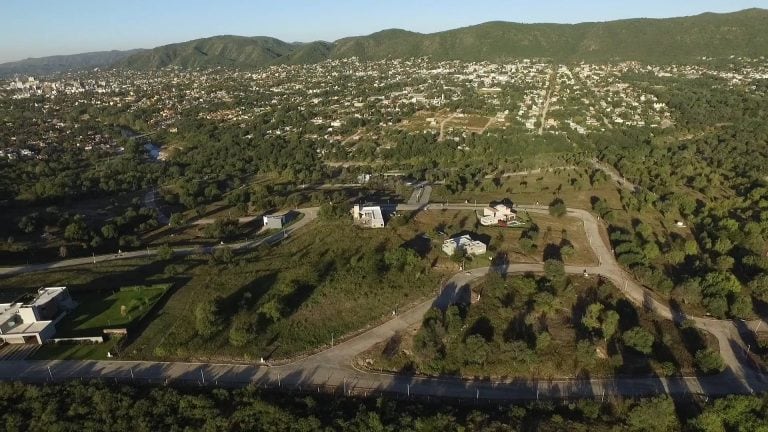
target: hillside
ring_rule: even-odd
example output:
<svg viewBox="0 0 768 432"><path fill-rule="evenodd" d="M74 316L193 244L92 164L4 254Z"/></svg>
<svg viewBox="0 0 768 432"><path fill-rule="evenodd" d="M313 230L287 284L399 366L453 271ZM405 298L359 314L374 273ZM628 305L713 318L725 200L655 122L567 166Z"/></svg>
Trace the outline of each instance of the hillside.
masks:
<svg viewBox="0 0 768 432"><path fill-rule="evenodd" d="M503 22L493 22L436 33L424 34L395 29L385 30L365 36L344 38L333 42L289 43L267 37L218 36L167 45L137 52L108 52L32 59L0 65L0 76L18 73L39 74L111 65L136 69L153 69L172 65L184 68L201 68L223 66L241 68L255 68L276 64L307 64L334 58L358 57L365 60L430 56L439 60L491 61L498 62L522 58L548 58L563 62L576 61L599 62L633 60L651 63L694 62L701 57L728 57L732 55L753 57L768 56L768 9L749 9L743 11L725 14L708 13L690 17L659 19L634 19L606 22L572 24L526 24Z"/></svg>
<svg viewBox="0 0 768 432"><path fill-rule="evenodd" d="M132 56L116 65L139 69L150 69L168 66L178 66L184 68L198 68L224 66L247 68L260 67L271 63L295 51L297 46L277 39L266 37L218 36L158 47Z"/></svg>
<svg viewBox="0 0 768 432"><path fill-rule="evenodd" d="M72 55L61 55L37 58L33 58L0 64L0 77L8 77L19 74L36 75L42 75L101 67L109 67L119 61L134 54L141 52L143 50L129 50L127 51L111 51L95 52Z"/></svg>
<svg viewBox="0 0 768 432"><path fill-rule="evenodd" d="M471 61L501 61L518 58L550 58L562 61L582 61L597 62L621 60L635 60L653 63L688 62L700 57L759 56L768 54L768 34L764 30L768 25L768 10L752 9L728 14L704 14L692 17L661 19L636 19L597 23L585 23L573 25L549 24L525 24L493 22L432 34L421 34L395 30L384 31L367 36L336 40L332 57L345 57L356 56L368 59L397 57L431 56L436 59L455 59Z"/></svg>

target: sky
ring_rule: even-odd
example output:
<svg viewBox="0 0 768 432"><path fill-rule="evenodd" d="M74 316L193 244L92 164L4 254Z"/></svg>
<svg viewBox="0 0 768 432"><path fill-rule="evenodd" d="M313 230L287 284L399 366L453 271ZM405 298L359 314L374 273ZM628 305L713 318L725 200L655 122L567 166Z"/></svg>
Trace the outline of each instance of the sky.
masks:
<svg viewBox="0 0 768 432"><path fill-rule="evenodd" d="M332 41L343 37L369 34L383 29L396 28L428 33L492 21L573 23L643 17L657 18L692 15L704 12L729 12L755 7L768 8L767 0L529 0L269 0L43 0L2 0L0 7L0 63L26 58L117 49L148 48L170 43L223 34L250 36L271 36L289 42L323 40Z"/></svg>

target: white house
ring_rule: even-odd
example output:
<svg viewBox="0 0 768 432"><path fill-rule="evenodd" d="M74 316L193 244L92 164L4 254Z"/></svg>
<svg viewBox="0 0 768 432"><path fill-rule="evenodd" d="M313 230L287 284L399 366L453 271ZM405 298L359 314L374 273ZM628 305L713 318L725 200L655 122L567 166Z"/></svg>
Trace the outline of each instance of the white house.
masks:
<svg viewBox="0 0 768 432"><path fill-rule="evenodd" d="M28 303L20 303L0 304L0 340L7 343L14 344L36 343L40 345L55 335L55 325L64 315L68 311L74 308L75 304L71 298L66 287L52 287L50 288L41 288L34 300Z"/></svg>
<svg viewBox="0 0 768 432"><path fill-rule="evenodd" d="M491 226L496 225L500 222L508 222L516 220L517 216L515 211L503 204L497 204L496 206L490 207L484 207L483 216L480 220L481 224L485 226Z"/></svg>
<svg viewBox="0 0 768 432"><path fill-rule="evenodd" d="M468 255L481 255L487 252L487 245L481 242L473 240L469 235L465 235L456 237L445 240L442 247L443 252L450 256L454 255L458 249L463 251Z"/></svg>
<svg viewBox="0 0 768 432"><path fill-rule="evenodd" d="M362 226L372 228L383 228L385 224L381 207L379 206L361 206L358 204L352 208L353 220L354 222Z"/></svg>
<svg viewBox="0 0 768 432"><path fill-rule="evenodd" d="M267 215L263 216L263 225L264 229L282 229L285 222L285 214L276 214L274 215Z"/></svg>

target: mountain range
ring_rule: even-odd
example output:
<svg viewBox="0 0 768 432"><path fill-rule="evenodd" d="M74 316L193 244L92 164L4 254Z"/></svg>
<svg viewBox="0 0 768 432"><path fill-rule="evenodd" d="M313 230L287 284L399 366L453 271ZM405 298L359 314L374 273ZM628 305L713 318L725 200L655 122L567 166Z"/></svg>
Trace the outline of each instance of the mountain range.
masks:
<svg viewBox="0 0 768 432"><path fill-rule="evenodd" d="M637 19L575 24L527 24L504 22L492 22L430 34L424 34L396 29L386 30L365 36L344 38L333 42L290 43L269 37L218 36L167 45L147 50L106 52L32 59L0 65L0 76L12 73L49 73L58 71L110 66L137 69L153 69L171 66L186 68L203 68L221 66L240 68L255 68L278 64L309 64L329 59L355 57L367 60L429 56L437 60L454 60L500 62L523 58L546 58L563 62L581 61L600 62L635 60L649 63L694 62L702 57L722 58L732 56L760 57L768 54L768 9L748 9L738 12L722 14L709 13L688 17L657 19Z"/></svg>

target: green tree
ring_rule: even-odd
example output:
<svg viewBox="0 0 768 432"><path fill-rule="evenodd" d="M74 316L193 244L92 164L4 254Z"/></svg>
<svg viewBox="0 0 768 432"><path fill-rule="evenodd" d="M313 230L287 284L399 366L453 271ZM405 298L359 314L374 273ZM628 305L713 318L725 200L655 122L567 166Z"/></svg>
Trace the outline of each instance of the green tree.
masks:
<svg viewBox="0 0 768 432"><path fill-rule="evenodd" d="M699 368L699 369L705 373L710 374L722 372L725 368L725 364L720 354L708 348L702 349L696 352L695 357L696 364Z"/></svg>
<svg viewBox="0 0 768 432"><path fill-rule="evenodd" d="M734 296L729 308L730 315L735 318L744 319L750 318L753 314L753 305L751 297L748 295L742 293Z"/></svg>
<svg viewBox="0 0 768 432"><path fill-rule="evenodd" d="M619 314L613 310L607 310L603 312L601 319L601 327L604 339L607 340L611 339L618 329L620 318Z"/></svg>
<svg viewBox="0 0 768 432"><path fill-rule="evenodd" d="M586 312L583 317L581 322L588 330L593 332L600 328L601 325L600 320L600 316L604 309L604 306L600 303L593 303L588 306Z"/></svg>
<svg viewBox="0 0 768 432"><path fill-rule="evenodd" d="M239 313L234 318L228 334L229 343L234 346L239 347L245 346L248 343L253 339L254 334L251 321L248 315L243 313Z"/></svg>
<svg viewBox="0 0 768 432"><path fill-rule="evenodd" d="M564 217L567 212L567 208L563 200L559 198L555 198L549 205L549 211L550 215L557 217Z"/></svg>
<svg viewBox="0 0 768 432"><path fill-rule="evenodd" d="M651 399L643 400L633 406L626 416L626 422L629 430L639 432L670 432L679 430L680 425L678 419L674 403L668 396L663 396Z"/></svg>
<svg viewBox="0 0 768 432"><path fill-rule="evenodd" d="M157 250L157 256L160 261L167 261L174 257L174 250L167 244L162 244Z"/></svg>
<svg viewBox="0 0 768 432"><path fill-rule="evenodd" d="M474 334L467 337L465 341L465 364L470 365L477 365L481 366L485 364L490 352L488 344L482 336L477 334Z"/></svg>
<svg viewBox="0 0 768 432"><path fill-rule="evenodd" d="M624 343L628 346L643 354L648 355L652 352L654 340L653 335L645 329L639 326L637 326L625 332L622 336Z"/></svg>
<svg viewBox="0 0 768 432"><path fill-rule="evenodd" d="M195 309L195 327L197 331L201 336L206 337L210 336L220 329L221 324L220 309L221 297L214 297L198 303Z"/></svg>

